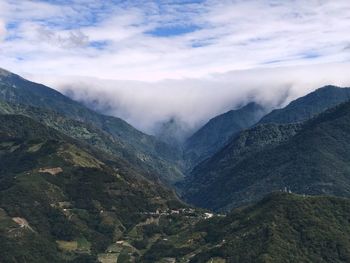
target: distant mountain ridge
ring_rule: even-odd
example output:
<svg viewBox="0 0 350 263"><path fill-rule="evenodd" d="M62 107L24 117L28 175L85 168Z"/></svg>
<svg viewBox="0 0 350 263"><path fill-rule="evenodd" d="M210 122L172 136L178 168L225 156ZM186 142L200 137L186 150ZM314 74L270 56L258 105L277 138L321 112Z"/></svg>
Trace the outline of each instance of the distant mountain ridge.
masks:
<svg viewBox="0 0 350 263"><path fill-rule="evenodd" d="M342 88L334 86L329 85L318 89L306 95L295 100L290 103L285 107L281 109L276 109L271 112L263 117L259 122L259 124L266 123L290 123L301 122L307 120L320 113L339 104L350 100L350 88Z"/></svg>

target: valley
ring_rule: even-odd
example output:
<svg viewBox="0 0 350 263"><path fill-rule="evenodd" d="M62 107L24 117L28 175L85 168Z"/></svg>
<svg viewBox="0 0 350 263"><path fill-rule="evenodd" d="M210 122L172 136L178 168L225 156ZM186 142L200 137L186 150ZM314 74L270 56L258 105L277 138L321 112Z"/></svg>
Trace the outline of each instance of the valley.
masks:
<svg viewBox="0 0 350 263"><path fill-rule="evenodd" d="M350 0L301 1L249 0L150 0L146 1L118 0L0 0L0 263L350 263Z"/></svg>
<svg viewBox="0 0 350 263"><path fill-rule="evenodd" d="M350 259L349 242L349 213L350 183L349 179L350 104L348 100L348 88L324 87L289 104L285 108L267 113L261 105L250 104L212 119L178 148L178 142L172 146L154 136L144 134L118 118L101 115L49 88L26 80L6 71L2 71L0 81L0 247L2 262L146 262L192 262L279 262L293 254L292 262L346 262Z"/></svg>

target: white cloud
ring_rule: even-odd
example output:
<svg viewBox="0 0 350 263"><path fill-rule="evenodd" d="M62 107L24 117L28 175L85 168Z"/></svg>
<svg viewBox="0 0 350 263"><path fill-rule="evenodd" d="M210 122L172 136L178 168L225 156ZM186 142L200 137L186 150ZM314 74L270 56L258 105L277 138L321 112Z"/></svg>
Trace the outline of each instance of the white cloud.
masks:
<svg viewBox="0 0 350 263"><path fill-rule="evenodd" d="M38 27L36 32L38 35L39 39L48 43L54 46L57 45L58 47L65 48L71 48L84 47L88 45L89 41L89 37L81 32L80 30L71 30L64 32L56 32L49 29L48 28Z"/></svg>
<svg viewBox="0 0 350 263"><path fill-rule="evenodd" d="M60 89L69 84L80 94L85 94L91 101L98 93L108 105L112 113L125 118L137 126L150 130L153 122L171 115L178 115L194 126L207 118L228 109L256 91L259 98L276 104L278 98L269 95L290 86L290 98L300 95L323 84L332 83L348 84L348 75L350 55L348 31L350 27L350 2L346 0L297 0L293 1L255 0L209 0L199 3L177 4L182 1L123 1L113 5L113 1L73 0L66 4L55 4L43 1L0 0L0 17L8 26L6 41L0 43L0 66L19 73L25 73L38 80L50 76L47 82ZM150 33L165 27L174 29L179 28L195 29L185 34L161 37ZM95 80L82 81L86 76ZM148 116L143 118L145 108ZM98 79L111 79L106 82Z"/></svg>
<svg viewBox="0 0 350 263"><path fill-rule="evenodd" d="M145 2L125 1L120 5L104 4L94 1L74 1L69 5L56 5L39 1L15 1L1 0L7 3L8 11L4 15L8 22L14 22L19 25L8 33L18 37L0 47L7 52L0 55L3 67L34 73L49 73L56 72L60 74L86 75L111 79L125 79L154 81L169 78L201 77L207 74L269 66L286 66L304 64L338 62L350 59L350 52L346 48L350 42L347 32L350 25L348 14L350 2L342 0L336 1L285 1L279 4L272 4L276 1L207 1L201 4L181 5L165 1L159 5L149 1ZM145 33L163 26L178 26L179 24L196 25L199 29L187 34L170 37L159 37ZM24 57L28 56L32 59L15 60L17 56ZM77 50L67 49L68 46ZM89 41L93 44L87 45Z"/></svg>
<svg viewBox="0 0 350 263"><path fill-rule="evenodd" d="M6 27L5 22L0 19L0 41L1 41L5 38L6 32Z"/></svg>
<svg viewBox="0 0 350 263"><path fill-rule="evenodd" d="M198 79L166 80L155 82L126 81L116 80L105 80L93 78L45 76L41 75L28 75L27 77L46 84L71 95L75 99L85 102L104 112L123 118L139 129L152 133L157 122L166 121L174 116L182 121L185 125L193 128L197 127L216 115L243 105L248 102L255 101L271 108L283 106L297 97L302 96L322 86L330 84L350 87L350 80L348 72L350 72L350 63L345 64L332 64L278 68L270 68L228 72L224 74L218 74Z"/></svg>

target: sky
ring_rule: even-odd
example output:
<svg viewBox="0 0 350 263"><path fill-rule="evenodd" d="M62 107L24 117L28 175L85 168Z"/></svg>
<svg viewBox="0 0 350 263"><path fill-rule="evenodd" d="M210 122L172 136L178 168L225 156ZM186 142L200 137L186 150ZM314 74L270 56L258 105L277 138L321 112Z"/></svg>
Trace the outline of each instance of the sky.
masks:
<svg viewBox="0 0 350 263"><path fill-rule="evenodd" d="M191 127L198 126L217 114L239 106L253 99L271 107L283 106L291 100L326 84L333 84L343 86L350 85L349 71L350 67L350 0L270 0L158 0L154 1L82 0L0 0L0 67L13 71L35 81L42 82L108 113L125 119L138 128L150 133L157 122L176 116Z"/></svg>

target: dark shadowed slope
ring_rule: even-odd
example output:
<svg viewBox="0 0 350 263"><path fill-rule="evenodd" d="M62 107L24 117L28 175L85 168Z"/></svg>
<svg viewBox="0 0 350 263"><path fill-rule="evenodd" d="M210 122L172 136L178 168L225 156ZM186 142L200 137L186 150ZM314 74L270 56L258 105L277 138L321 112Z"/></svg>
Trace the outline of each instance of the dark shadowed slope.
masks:
<svg viewBox="0 0 350 263"><path fill-rule="evenodd" d="M284 108L274 110L270 113L263 117L259 123L292 123L299 122L307 120L316 115L326 110L346 101L350 100L350 88L341 88L333 86L326 86L317 90L303 97L299 98L292 102Z"/></svg>
<svg viewBox="0 0 350 263"><path fill-rule="evenodd" d="M264 109L259 105L255 103L250 103L239 110L232 110L216 117L212 119L188 139L185 144L185 158L189 164L190 168L207 158L211 156L224 146L233 135L255 124L264 114Z"/></svg>
<svg viewBox="0 0 350 263"><path fill-rule="evenodd" d="M203 163L194 169L185 193L187 200L197 205L217 210L226 209L257 200L269 192L287 188L297 193L314 194L325 194L343 196L350 196L350 103L345 103L323 113L299 127L294 125L287 126L272 124L265 126L258 126L241 134L232 140L229 145L209 160ZM239 150L239 145L243 145L243 149ZM207 182L202 185L198 182Z"/></svg>

